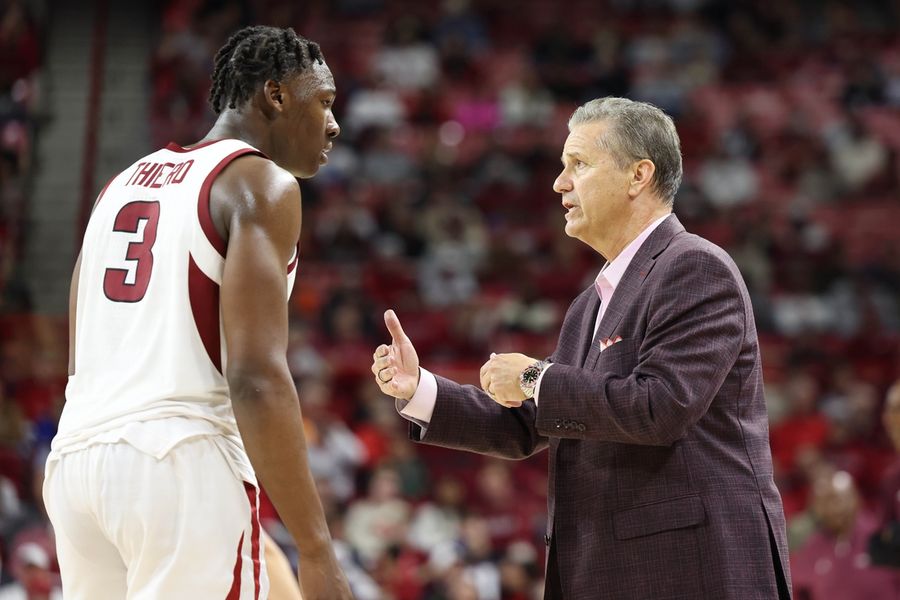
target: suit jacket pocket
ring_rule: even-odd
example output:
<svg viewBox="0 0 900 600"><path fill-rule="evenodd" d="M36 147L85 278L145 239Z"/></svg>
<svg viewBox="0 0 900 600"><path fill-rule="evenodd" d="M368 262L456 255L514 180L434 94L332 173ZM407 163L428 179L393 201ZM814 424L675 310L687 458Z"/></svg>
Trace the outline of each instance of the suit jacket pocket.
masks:
<svg viewBox="0 0 900 600"><path fill-rule="evenodd" d="M616 540L626 540L655 534L660 532L697 526L705 522L706 516L702 500L698 495L690 495L637 506L615 512L613 516L613 524L614 536Z"/></svg>
<svg viewBox="0 0 900 600"><path fill-rule="evenodd" d="M596 361L593 368L600 370L613 373L620 376L629 376L636 366L637 360L638 341L634 339L624 339L611 345L597 355ZM594 344L600 344L596 340Z"/></svg>

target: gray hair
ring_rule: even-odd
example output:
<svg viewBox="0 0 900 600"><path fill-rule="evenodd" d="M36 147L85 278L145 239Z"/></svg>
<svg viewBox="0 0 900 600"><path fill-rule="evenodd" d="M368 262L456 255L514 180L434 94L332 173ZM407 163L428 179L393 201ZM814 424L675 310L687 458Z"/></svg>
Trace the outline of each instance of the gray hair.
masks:
<svg viewBox="0 0 900 600"><path fill-rule="evenodd" d="M636 160L649 159L656 168L651 186L670 207L682 180L682 160L679 137L671 117L653 104L616 97L606 97L589 101L576 109L568 121L569 130L578 125L598 121L607 121L610 125L608 132L597 141L600 146L611 153L618 166L624 169Z"/></svg>

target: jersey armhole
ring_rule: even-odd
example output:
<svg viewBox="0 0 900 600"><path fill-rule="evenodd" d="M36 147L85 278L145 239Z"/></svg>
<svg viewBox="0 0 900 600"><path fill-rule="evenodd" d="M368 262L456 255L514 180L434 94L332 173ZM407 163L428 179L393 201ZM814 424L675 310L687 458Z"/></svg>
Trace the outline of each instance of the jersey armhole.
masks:
<svg viewBox="0 0 900 600"><path fill-rule="evenodd" d="M235 159L242 156L252 154L265 158L264 154L253 148L243 148L228 155L219 162L206 177L200 189L198 201L198 216L201 228L209 242L222 258L226 257L227 247L227 242L216 229L211 216L210 207L210 194L211 188L217 176Z"/></svg>

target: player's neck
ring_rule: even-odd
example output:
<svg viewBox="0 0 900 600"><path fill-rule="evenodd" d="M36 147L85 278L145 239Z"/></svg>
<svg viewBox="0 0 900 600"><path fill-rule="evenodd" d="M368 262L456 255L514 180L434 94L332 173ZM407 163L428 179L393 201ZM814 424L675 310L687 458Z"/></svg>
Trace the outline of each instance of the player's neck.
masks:
<svg viewBox="0 0 900 600"><path fill-rule="evenodd" d="M230 139L235 139L243 141L265 153L268 145L268 137L260 123L256 123L252 116L229 109L221 113L212 127L206 135L199 143L213 140Z"/></svg>

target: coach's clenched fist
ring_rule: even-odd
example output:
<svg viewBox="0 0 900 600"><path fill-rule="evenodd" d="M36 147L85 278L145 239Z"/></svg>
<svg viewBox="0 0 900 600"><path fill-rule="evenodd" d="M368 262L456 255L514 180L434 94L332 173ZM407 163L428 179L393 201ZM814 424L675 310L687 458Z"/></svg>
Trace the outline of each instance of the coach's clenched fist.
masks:
<svg viewBox="0 0 900 600"><path fill-rule="evenodd" d="M508 408L519 407L526 398L519 384L519 378L522 372L537 360L516 352L507 354L492 354L487 362L481 367L480 374L481 385L485 392L497 403Z"/></svg>

